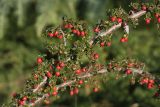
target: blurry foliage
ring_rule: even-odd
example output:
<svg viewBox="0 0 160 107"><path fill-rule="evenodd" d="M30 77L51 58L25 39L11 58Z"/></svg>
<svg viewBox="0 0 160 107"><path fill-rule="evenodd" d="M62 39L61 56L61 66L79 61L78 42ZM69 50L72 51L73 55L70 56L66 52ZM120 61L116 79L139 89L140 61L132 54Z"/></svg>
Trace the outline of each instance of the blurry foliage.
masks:
<svg viewBox="0 0 160 107"><path fill-rule="evenodd" d="M40 53L45 51L43 47L41 38L40 37L42 30L45 26L54 26L60 24L63 16L66 16L70 18L81 20L86 20L90 25L94 25L100 19L105 19L106 15L105 10L112 8L117 8L121 6L123 8L127 11L129 10L128 5L132 0L6 0L0 0L0 104L9 101L5 99L10 99L12 93L19 90L23 87L24 79L29 77L30 73L34 70L36 56ZM160 37L155 28L152 24L146 28L143 23L144 22L142 17L141 25L136 29L132 28L131 33L129 37L129 42L126 44L120 44L119 39L123 34L119 31L113 34L114 38L111 48L105 48L107 57L106 61L113 58L126 57L132 57L137 59L147 64L148 69L153 73L159 74L160 64L159 62L160 58ZM91 95L84 95L82 90L81 94L77 98L78 107L98 107L96 106L104 107L109 106L107 107L119 106L128 107L134 104L136 104L141 107L158 107L159 102L156 102L150 97L152 93L141 87L134 87L131 93L130 88L129 82L124 79L116 81L111 77L108 82L102 85L103 86L102 91L96 94L92 93ZM61 104L68 107L74 106L75 101L75 97L69 97L68 94L64 94L61 99L55 102L54 106ZM100 51L101 53L101 49L96 49ZM139 0L133 0L134 2Z"/></svg>

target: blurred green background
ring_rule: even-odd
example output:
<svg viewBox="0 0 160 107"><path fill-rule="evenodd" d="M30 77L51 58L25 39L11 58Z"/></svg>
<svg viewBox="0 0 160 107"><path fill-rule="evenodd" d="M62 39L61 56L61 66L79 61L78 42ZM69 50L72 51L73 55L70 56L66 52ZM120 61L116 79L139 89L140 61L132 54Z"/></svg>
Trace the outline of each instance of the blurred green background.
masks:
<svg viewBox="0 0 160 107"><path fill-rule="evenodd" d="M128 11L130 2L139 1L137 0L0 0L0 105L10 100L13 93L19 91L23 86L24 82L30 75L34 68L37 54L44 52L43 41L41 37L41 33L43 28L48 25L59 25L62 21L62 17L66 16L73 19L80 20L86 20L90 26L95 25L99 19L106 19L106 10L109 9L121 7ZM54 102L51 106L60 107L73 107L77 104L77 107L159 107L160 102L152 98L153 90L148 90L143 87L139 87L136 85L131 85L127 79L120 79L116 82L112 76L111 76L106 84L102 83L102 90L98 93L94 93L88 96L83 93L83 90L77 97L71 97L67 94L62 95L60 99ZM156 75L160 74L159 70L160 68L160 37L154 24L146 26L142 17L139 25L136 29L131 28L131 32L128 44L123 44L119 43L119 39L122 35L122 33L118 31L114 34L113 44L110 49L106 50L109 58L129 57L137 59L145 63L147 67L148 71ZM148 1L150 0L143 0Z"/></svg>

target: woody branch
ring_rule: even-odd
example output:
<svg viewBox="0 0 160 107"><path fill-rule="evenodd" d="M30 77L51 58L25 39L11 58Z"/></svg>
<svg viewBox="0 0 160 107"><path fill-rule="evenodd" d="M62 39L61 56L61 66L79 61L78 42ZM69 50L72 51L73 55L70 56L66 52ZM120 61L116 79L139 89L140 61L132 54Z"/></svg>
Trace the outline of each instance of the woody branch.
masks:
<svg viewBox="0 0 160 107"><path fill-rule="evenodd" d="M114 25L110 28L103 32L100 32L98 35L98 36L92 38L91 42L90 40L90 45L92 45L95 39L101 36L101 37L104 36L108 35L112 33L116 30L120 28L122 25L122 23L121 23ZM146 15L146 11L142 10L133 14L128 17L130 19L136 19L144 15L145 13Z"/></svg>
<svg viewBox="0 0 160 107"><path fill-rule="evenodd" d="M57 91L62 88L70 85L75 83L76 81L76 79L72 80L70 80L66 82L59 85L58 84L56 88L57 90ZM27 104L30 106L33 106L39 104L37 103L41 103L41 101L44 101L42 100L46 98L50 96L48 94L44 94L43 96L38 98L35 102ZM142 75L143 71L143 69L129 68L132 70L133 74ZM90 78L95 75L91 73L87 73L83 75L78 77L79 79ZM107 68L104 68L102 69L98 71L97 70L97 74L101 74L108 73L108 72ZM117 69L117 71L121 71L121 69Z"/></svg>

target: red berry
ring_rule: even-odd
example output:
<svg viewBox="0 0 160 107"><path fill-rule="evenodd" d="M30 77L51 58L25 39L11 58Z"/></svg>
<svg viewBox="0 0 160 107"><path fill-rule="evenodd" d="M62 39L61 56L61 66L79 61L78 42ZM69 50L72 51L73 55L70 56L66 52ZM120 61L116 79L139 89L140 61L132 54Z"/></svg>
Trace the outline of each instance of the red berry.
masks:
<svg viewBox="0 0 160 107"><path fill-rule="evenodd" d="M25 96L21 99L24 101L28 100L27 99L27 96Z"/></svg>
<svg viewBox="0 0 160 107"><path fill-rule="evenodd" d="M69 24L67 24L63 26L65 27L63 28L67 28L65 29L69 28Z"/></svg>
<svg viewBox="0 0 160 107"><path fill-rule="evenodd" d="M53 37L54 35L54 34L49 32L48 35L49 37Z"/></svg>
<svg viewBox="0 0 160 107"><path fill-rule="evenodd" d="M153 88L154 85L152 83L148 83L147 88L149 89Z"/></svg>
<svg viewBox="0 0 160 107"><path fill-rule="evenodd" d="M94 56L94 59L98 59L99 57L100 56L96 53L92 56Z"/></svg>
<svg viewBox="0 0 160 107"><path fill-rule="evenodd" d="M145 78L141 80L141 84L148 84L149 80L148 78Z"/></svg>
<svg viewBox="0 0 160 107"><path fill-rule="evenodd" d="M142 5L141 9L145 11L147 10L147 7L144 5Z"/></svg>
<svg viewBox="0 0 160 107"><path fill-rule="evenodd" d="M93 92L98 92L99 89L96 87L94 89L93 87Z"/></svg>
<svg viewBox="0 0 160 107"><path fill-rule="evenodd" d="M116 17L114 16L113 16L109 19L113 22L116 21Z"/></svg>
<svg viewBox="0 0 160 107"><path fill-rule="evenodd" d="M68 28L72 28L74 26L71 24L67 24L63 27L67 29Z"/></svg>
<svg viewBox="0 0 160 107"><path fill-rule="evenodd" d="M78 32L76 31L78 30L74 29L73 28L72 33L76 34Z"/></svg>
<svg viewBox="0 0 160 107"><path fill-rule="evenodd" d="M100 47L104 47L105 43L106 42L101 42L100 45Z"/></svg>
<svg viewBox="0 0 160 107"><path fill-rule="evenodd" d="M148 18L144 21L146 21L146 24L150 24L151 20L152 19Z"/></svg>
<svg viewBox="0 0 160 107"><path fill-rule="evenodd" d="M160 17L157 19L158 23L160 23Z"/></svg>
<svg viewBox="0 0 160 107"><path fill-rule="evenodd" d="M157 13L155 13L155 17L158 18L159 16L159 14Z"/></svg>
<svg viewBox="0 0 160 107"><path fill-rule="evenodd" d="M85 33L86 32L82 31L80 32L82 37L85 36Z"/></svg>
<svg viewBox="0 0 160 107"><path fill-rule="evenodd" d="M59 32L57 31L55 31L54 34L54 36L57 36Z"/></svg>
<svg viewBox="0 0 160 107"><path fill-rule="evenodd" d="M94 30L94 32L98 33L99 32L100 32L99 26L98 28L97 26Z"/></svg>
<svg viewBox="0 0 160 107"><path fill-rule="evenodd" d="M79 92L78 88L74 88L74 93L76 94L80 93Z"/></svg>
<svg viewBox="0 0 160 107"><path fill-rule="evenodd" d="M83 84L83 80L79 80L79 84Z"/></svg>
<svg viewBox="0 0 160 107"><path fill-rule="evenodd" d="M60 72L56 72L55 74L58 78L60 76Z"/></svg>
<svg viewBox="0 0 160 107"><path fill-rule="evenodd" d="M111 42L107 42L107 46L110 47L111 46Z"/></svg>
<svg viewBox="0 0 160 107"><path fill-rule="evenodd" d="M51 79L52 75L49 70L48 72L47 70L46 74L49 79L50 77Z"/></svg>
<svg viewBox="0 0 160 107"><path fill-rule="evenodd" d="M68 28L73 28L73 25L72 24L68 24Z"/></svg>
<svg viewBox="0 0 160 107"><path fill-rule="evenodd" d="M57 37L60 39L64 38L63 37L63 35L58 35Z"/></svg>
<svg viewBox="0 0 160 107"><path fill-rule="evenodd" d="M58 71L59 69L60 71L61 67L59 65L56 67Z"/></svg>
<svg viewBox="0 0 160 107"><path fill-rule="evenodd" d="M57 91L55 91L51 94L54 96L56 96L58 94Z"/></svg>
<svg viewBox="0 0 160 107"><path fill-rule="evenodd" d="M73 96L74 94L73 90L70 91L70 96Z"/></svg>
<svg viewBox="0 0 160 107"><path fill-rule="evenodd" d="M120 23L122 23L122 18L117 18L117 22Z"/></svg>
<svg viewBox="0 0 160 107"><path fill-rule="evenodd" d="M79 68L77 71L76 69L76 74L80 74L81 72L81 70Z"/></svg>
<svg viewBox="0 0 160 107"><path fill-rule="evenodd" d="M81 70L82 72L86 72L86 68L82 68Z"/></svg>
<svg viewBox="0 0 160 107"><path fill-rule="evenodd" d="M66 65L62 62L60 62L59 65L60 67L64 67Z"/></svg>
<svg viewBox="0 0 160 107"><path fill-rule="evenodd" d="M127 37L123 37L120 39L120 42L124 43L122 42L127 42L128 40L128 38Z"/></svg>
<svg viewBox="0 0 160 107"><path fill-rule="evenodd" d="M79 35L80 37L81 33L78 29L76 33L78 37Z"/></svg>
<svg viewBox="0 0 160 107"><path fill-rule="evenodd" d="M151 78L148 82L152 84L154 84L154 80L152 79Z"/></svg>
<svg viewBox="0 0 160 107"><path fill-rule="evenodd" d="M126 42L124 37L123 36L120 40L120 42L123 42L121 43Z"/></svg>
<svg viewBox="0 0 160 107"><path fill-rule="evenodd" d="M132 70L128 69L124 72L127 74L127 75L132 74Z"/></svg>
<svg viewBox="0 0 160 107"><path fill-rule="evenodd" d="M43 60L42 57L38 57L37 59L37 63L40 64L44 61Z"/></svg>
<svg viewBox="0 0 160 107"><path fill-rule="evenodd" d="M23 105L22 106L24 105L24 101L20 100L19 99L19 103L18 101L19 105Z"/></svg>

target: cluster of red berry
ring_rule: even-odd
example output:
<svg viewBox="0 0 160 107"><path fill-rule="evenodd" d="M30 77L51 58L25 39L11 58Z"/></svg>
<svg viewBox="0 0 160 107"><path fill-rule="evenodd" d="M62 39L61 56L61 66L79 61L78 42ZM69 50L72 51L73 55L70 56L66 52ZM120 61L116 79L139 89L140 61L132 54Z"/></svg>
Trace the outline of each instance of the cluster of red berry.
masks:
<svg viewBox="0 0 160 107"><path fill-rule="evenodd" d="M141 10L147 11L150 10L148 9L152 7L148 7L146 5L142 5L141 8ZM155 18L156 18L158 23L160 23L160 14L159 13L155 13ZM150 24L151 22L151 18L147 18L145 19L146 23L146 24Z"/></svg>
<svg viewBox="0 0 160 107"><path fill-rule="evenodd" d="M100 43L100 47L104 47L105 46L110 47L111 46L111 42L109 41L107 42L102 42Z"/></svg>
<svg viewBox="0 0 160 107"><path fill-rule="evenodd" d="M110 19L110 21L115 22L122 23L123 22L122 18L114 16L111 16Z"/></svg>
<svg viewBox="0 0 160 107"><path fill-rule="evenodd" d="M74 72L78 75L87 71L85 67L81 68L83 69L79 69Z"/></svg>
<svg viewBox="0 0 160 107"><path fill-rule="evenodd" d="M18 101L19 105L24 105L26 100L28 99L27 96L25 96Z"/></svg>
<svg viewBox="0 0 160 107"><path fill-rule="evenodd" d="M119 41L123 43L128 41L128 37L123 37L120 39L121 40Z"/></svg>
<svg viewBox="0 0 160 107"><path fill-rule="evenodd" d="M62 34L57 31L56 31L53 33L49 32L48 35L50 37L56 37L60 39L64 38L63 37L63 34Z"/></svg>
<svg viewBox="0 0 160 107"><path fill-rule="evenodd" d="M84 37L86 34L86 32L85 31L81 31L76 29L74 29L73 28L72 33L78 36Z"/></svg>
<svg viewBox="0 0 160 107"><path fill-rule="evenodd" d="M132 74L132 70L131 69L127 69L126 68L125 73L128 75Z"/></svg>
<svg viewBox="0 0 160 107"><path fill-rule="evenodd" d="M144 78L142 80L141 78L140 84L145 85L147 85L147 88L150 89L154 87L154 83L155 83L154 79Z"/></svg>
<svg viewBox="0 0 160 107"><path fill-rule="evenodd" d="M59 70L55 72L55 76L59 77L60 76L60 72L59 72L64 66L65 68L65 66L64 62L60 62L56 63L56 69ZM38 57L37 59L37 63L40 64L43 62L43 58L42 57ZM52 73L49 71L47 71L46 74L47 77L50 78L52 77ZM50 66L50 70L53 70L53 68L54 67ZM35 78L37 78L37 75L35 75Z"/></svg>
<svg viewBox="0 0 160 107"><path fill-rule="evenodd" d="M160 23L160 15L157 13L155 13L155 18L156 18L158 23ZM147 18L145 19L146 23L146 24L150 24L151 22L151 18Z"/></svg>
<svg viewBox="0 0 160 107"><path fill-rule="evenodd" d="M71 29L72 33L76 35L76 36L83 37L86 35L86 31L80 30L72 25L71 23L68 23L64 25L64 28L67 29Z"/></svg>

